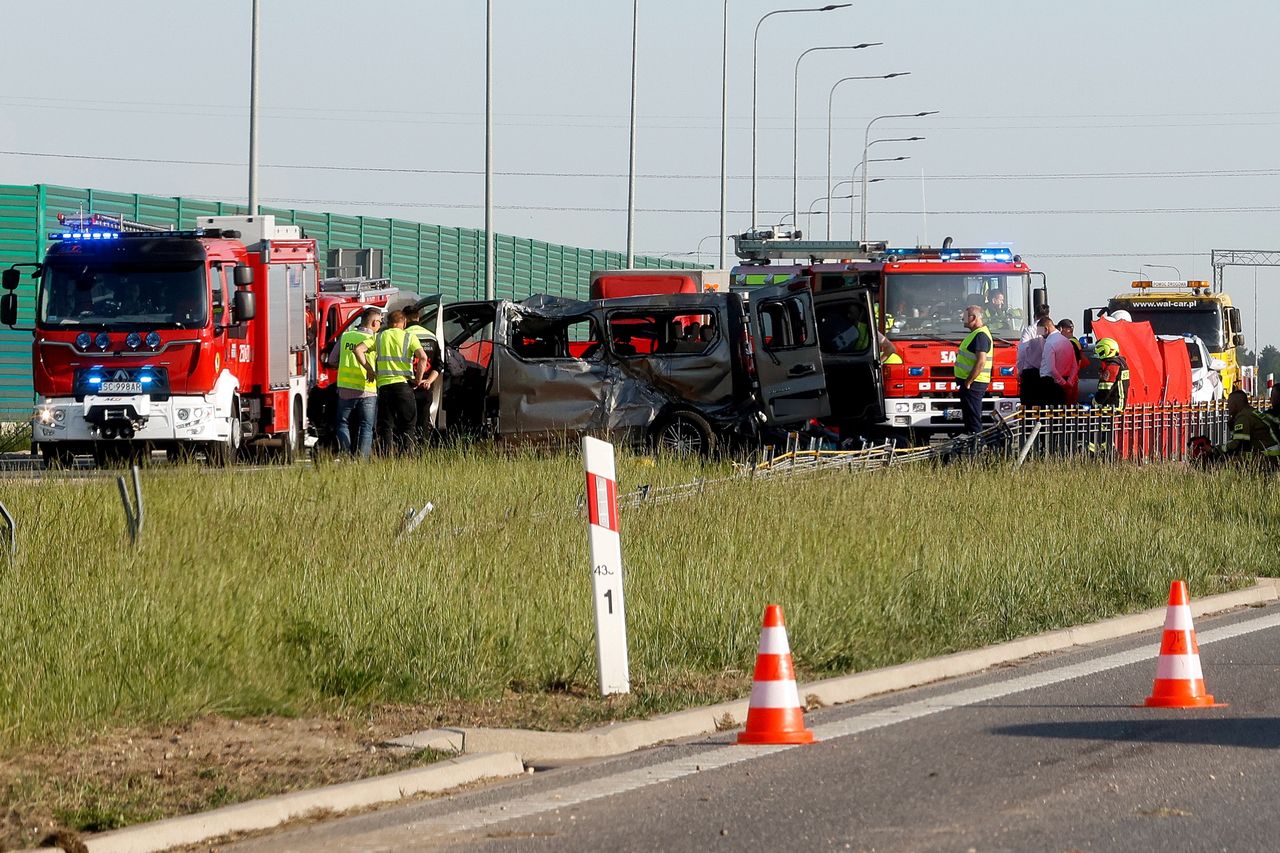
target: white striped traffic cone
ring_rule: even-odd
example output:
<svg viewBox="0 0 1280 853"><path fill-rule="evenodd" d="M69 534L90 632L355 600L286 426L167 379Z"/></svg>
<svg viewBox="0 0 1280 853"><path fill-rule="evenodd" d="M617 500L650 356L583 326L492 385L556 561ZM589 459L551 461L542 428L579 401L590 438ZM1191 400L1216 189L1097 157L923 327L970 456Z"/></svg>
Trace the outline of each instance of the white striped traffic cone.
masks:
<svg viewBox="0 0 1280 853"><path fill-rule="evenodd" d="M1206 691L1185 581L1175 580L1171 585L1167 612L1152 693L1144 702L1147 707L1188 708L1193 707L1217 707L1213 696Z"/></svg>
<svg viewBox="0 0 1280 853"><path fill-rule="evenodd" d="M800 701L781 606L771 604L766 607L761 634L745 730L739 734L737 742L741 744L805 744L814 742L813 732L805 728L804 715Z"/></svg>

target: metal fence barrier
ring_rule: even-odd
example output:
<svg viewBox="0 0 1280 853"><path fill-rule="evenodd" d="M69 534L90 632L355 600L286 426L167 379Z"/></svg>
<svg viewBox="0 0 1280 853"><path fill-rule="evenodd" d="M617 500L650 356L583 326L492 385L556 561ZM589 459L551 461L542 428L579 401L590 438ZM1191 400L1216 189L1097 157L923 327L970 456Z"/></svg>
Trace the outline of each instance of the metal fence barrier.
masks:
<svg viewBox="0 0 1280 853"><path fill-rule="evenodd" d="M1121 411L1080 407L1034 408L1023 410L1011 426L1013 440L1024 457L1026 452L1042 458L1090 458L1108 461L1121 460L1139 462L1182 460L1187 458L1189 441L1198 436L1206 436L1215 446L1224 443L1229 437L1231 421L1224 401L1195 404L1159 404L1134 406Z"/></svg>

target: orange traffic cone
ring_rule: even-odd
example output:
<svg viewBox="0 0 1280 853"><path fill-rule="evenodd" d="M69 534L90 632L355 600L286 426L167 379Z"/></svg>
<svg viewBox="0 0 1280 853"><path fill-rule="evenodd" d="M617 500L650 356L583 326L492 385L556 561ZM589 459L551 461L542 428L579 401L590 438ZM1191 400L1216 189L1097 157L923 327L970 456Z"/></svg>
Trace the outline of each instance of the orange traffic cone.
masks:
<svg viewBox="0 0 1280 853"><path fill-rule="evenodd" d="M1185 580L1172 581L1166 618L1152 694L1145 700L1145 706L1180 708L1221 706L1206 690L1200 662Z"/></svg>
<svg viewBox="0 0 1280 853"><path fill-rule="evenodd" d="M745 730L738 737L738 744L805 744L814 742L813 732L805 728L781 606L772 604L766 606Z"/></svg>

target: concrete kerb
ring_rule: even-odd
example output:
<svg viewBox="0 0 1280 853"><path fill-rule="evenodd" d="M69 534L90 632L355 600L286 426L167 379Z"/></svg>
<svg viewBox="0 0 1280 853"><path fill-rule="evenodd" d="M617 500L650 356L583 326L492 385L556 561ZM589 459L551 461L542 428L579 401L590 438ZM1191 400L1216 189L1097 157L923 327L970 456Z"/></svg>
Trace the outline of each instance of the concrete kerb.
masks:
<svg viewBox="0 0 1280 853"><path fill-rule="evenodd" d="M519 754L525 763L533 765L614 756L655 744L713 733L726 727L726 716L737 726L746 718L747 701L739 700L638 721L613 724L578 733L482 728L435 729L411 734L388 742L397 746L471 752L511 751ZM1131 635L1158 628L1164 623L1166 607L1162 607L1081 626L1060 629L979 649L799 685L799 691L805 702L834 705L970 674L1037 655ZM1196 617L1280 598L1280 580L1260 577L1254 587L1192 601L1192 612Z"/></svg>
<svg viewBox="0 0 1280 853"><path fill-rule="evenodd" d="M463 756L423 767L373 778L287 794L225 807L203 813L163 820L91 836L85 840L89 853L148 853L206 841L234 833L274 828L282 823L318 812L338 812L395 801L415 794L440 792L485 779L497 779L523 774L524 766L516 754L506 752Z"/></svg>

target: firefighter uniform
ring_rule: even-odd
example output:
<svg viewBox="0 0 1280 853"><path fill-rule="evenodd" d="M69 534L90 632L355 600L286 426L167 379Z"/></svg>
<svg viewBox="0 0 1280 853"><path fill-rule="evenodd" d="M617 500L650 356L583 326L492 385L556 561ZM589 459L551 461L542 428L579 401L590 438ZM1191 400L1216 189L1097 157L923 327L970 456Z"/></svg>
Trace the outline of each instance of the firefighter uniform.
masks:
<svg viewBox="0 0 1280 853"><path fill-rule="evenodd" d="M417 426L417 409L413 394L415 373L413 367L414 357L423 351L415 336L402 326L381 330L377 339L376 381L378 404L377 431L378 441L384 453L409 450L416 444Z"/></svg>
<svg viewBox="0 0 1280 853"><path fill-rule="evenodd" d="M990 381L994 353L993 338L988 327L984 323L972 329L962 342L956 354L954 373L959 385L959 394L965 431L975 433L981 432L982 401ZM979 352L986 352L986 358L981 370L976 370Z"/></svg>
<svg viewBox="0 0 1280 853"><path fill-rule="evenodd" d="M1280 456L1280 439L1266 419L1252 408L1244 408L1235 415L1232 421L1232 437L1221 448L1223 454L1245 456L1266 456L1274 460Z"/></svg>
<svg viewBox="0 0 1280 853"><path fill-rule="evenodd" d="M1126 361L1121 355L1101 359L1099 370L1099 379L1094 401L1095 406L1121 409L1125 408L1130 381L1130 372Z"/></svg>

